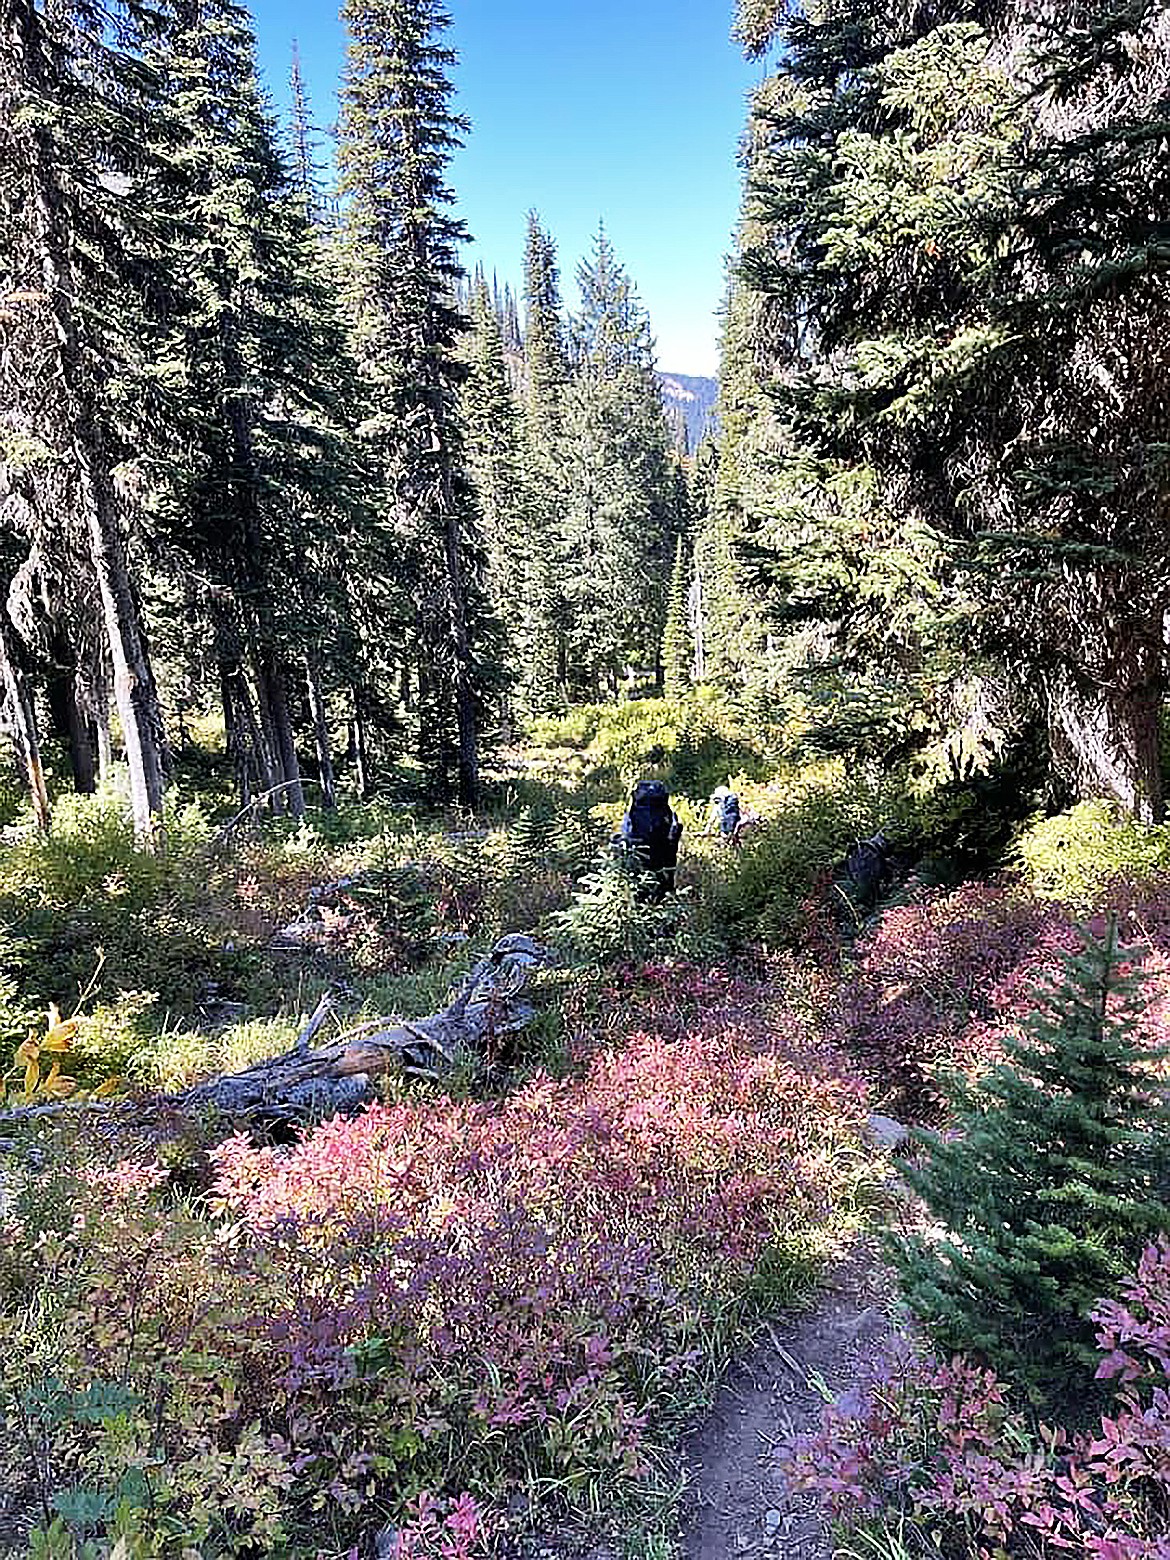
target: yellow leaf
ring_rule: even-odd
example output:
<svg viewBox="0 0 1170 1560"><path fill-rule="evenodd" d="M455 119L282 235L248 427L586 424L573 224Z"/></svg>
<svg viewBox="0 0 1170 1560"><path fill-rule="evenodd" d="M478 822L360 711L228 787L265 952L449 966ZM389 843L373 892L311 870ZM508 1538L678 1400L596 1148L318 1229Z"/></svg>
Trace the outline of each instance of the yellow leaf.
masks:
<svg viewBox="0 0 1170 1560"><path fill-rule="evenodd" d="M24 1086L25 1094L30 1097L35 1093L40 1079L40 1070L36 1059L29 1059L26 1065L24 1077Z"/></svg>
<svg viewBox="0 0 1170 1560"><path fill-rule="evenodd" d="M121 1079L117 1077L111 1077L106 1080L92 1092L92 1098L96 1099L108 1097L116 1092L121 1086Z"/></svg>
<svg viewBox="0 0 1170 1560"><path fill-rule="evenodd" d="M30 1032L29 1036L18 1048L15 1054L16 1063L26 1065L31 1062L35 1062L40 1055L40 1048L34 1034Z"/></svg>
<svg viewBox="0 0 1170 1560"><path fill-rule="evenodd" d="M44 1084L41 1092L55 1099L64 1099L74 1093L77 1087L76 1080L61 1076L48 1078Z"/></svg>
<svg viewBox="0 0 1170 1560"><path fill-rule="evenodd" d="M50 1003L47 1016L48 1022L47 1032L43 1045L45 1049L53 1051L66 1051L71 1041L77 1032L78 1019L62 1020L59 1009L55 1003Z"/></svg>

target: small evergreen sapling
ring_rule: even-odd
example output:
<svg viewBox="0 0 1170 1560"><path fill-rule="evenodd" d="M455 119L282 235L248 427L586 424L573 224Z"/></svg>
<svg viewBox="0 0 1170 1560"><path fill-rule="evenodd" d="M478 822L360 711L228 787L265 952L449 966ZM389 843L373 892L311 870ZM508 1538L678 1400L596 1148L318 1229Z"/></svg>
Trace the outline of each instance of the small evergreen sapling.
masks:
<svg viewBox="0 0 1170 1560"><path fill-rule="evenodd" d="M1037 1004L1022 1037L1004 1042L1009 1059L975 1084L951 1084L957 1132L949 1139L930 1132L915 1134L926 1152L922 1164L904 1166L907 1179L945 1232L895 1240L894 1256L909 1305L941 1349L972 1352L987 1361L1036 1405L1058 1404L1084 1376L1095 1351L1090 1311L1101 1295L1112 1294L1154 1234L1170 1225L1166 1196L1170 1163L1170 1102L1150 1066L1161 1057L1137 1035L1140 978L1130 970L1134 954L1120 946L1112 918L1101 941L1083 930L1084 949L1063 957L1063 974L1037 993Z"/></svg>

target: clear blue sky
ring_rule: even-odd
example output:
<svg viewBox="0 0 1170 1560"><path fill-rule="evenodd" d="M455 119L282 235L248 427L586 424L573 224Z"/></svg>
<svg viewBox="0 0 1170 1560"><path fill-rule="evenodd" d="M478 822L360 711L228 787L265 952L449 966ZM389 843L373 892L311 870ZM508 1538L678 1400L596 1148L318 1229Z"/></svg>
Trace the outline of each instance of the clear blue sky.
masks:
<svg viewBox="0 0 1170 1560"><path fill-rule="evenodd" d="M455 77L458 108L472 120L471 136L451 168L461 211L478 243L468 260L518 282L527 210L534 207L558 242L566 299L575 302L572 274L601 218L652 317L661 368L683 373L714 374L717 362L717 311L724 292L724 266L738 209L740 177L736 154L750 88L760 76L729 41L732 0L448 0L453 19L450 40L461 56ZM317 123L333 121L345 42L333 0L302 0L296 8L275 0L254 0L262 69L278 109L284 109L291 40L297 37Z"/></svg>

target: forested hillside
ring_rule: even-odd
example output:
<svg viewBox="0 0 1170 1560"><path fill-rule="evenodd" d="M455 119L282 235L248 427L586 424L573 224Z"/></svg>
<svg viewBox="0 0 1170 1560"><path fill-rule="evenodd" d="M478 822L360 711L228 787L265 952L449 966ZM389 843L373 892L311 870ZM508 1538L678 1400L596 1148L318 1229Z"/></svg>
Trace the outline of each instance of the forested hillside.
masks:
<svg viewBox="0 0 1170 1560"><path fill-rule="evenodd" d="M273 112L251 15L235 0L0 0L0 1424L0 1554L50 1560L474 1560L659 1560L769 1554L800 1560L1170 1560L1170 824L1163 823L1170 549L1170 13L1159 0L873 6L864 0L741 0L727 27L760 74L746 107L717 382L661 369L651 315L604 222L576 257L531 209L522 256L474 254L453 179L467 138L450 18L439 0L346 0L338 123L326 134L294 50L287 123ZM823 1343L848 1390L837 1402L814 1370L805 1427L742 1457L725 1523L701 1508L691 1431L749 1340L771 1337L784 1378L753 1389L785 1403L799 1372L773 1325L802 1305L815 1342L826 1273L890 1345Z"/></svg>

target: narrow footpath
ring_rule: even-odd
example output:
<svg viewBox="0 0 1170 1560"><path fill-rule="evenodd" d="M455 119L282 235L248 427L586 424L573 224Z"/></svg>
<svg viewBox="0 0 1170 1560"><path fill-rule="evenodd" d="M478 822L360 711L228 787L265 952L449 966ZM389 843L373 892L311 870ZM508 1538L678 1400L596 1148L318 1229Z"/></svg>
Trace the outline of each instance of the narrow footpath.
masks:
<svg viewBox="0 0 1170 1560"><path fill-rule="evenodd" d="M861 1365L892 1334L890 1281L870 1242L855 1247L830 1276L811 1310L768 1323L754 1348L731 1369L707 1419L683 1447L691 1484L683 1511L682 1552L686 1560L832 1560L828 1528L814 1496L790 1494L778 1465L778 1448L791 1434L815 1426L827 1393L838 1394L857 1381Z"/></svg>

